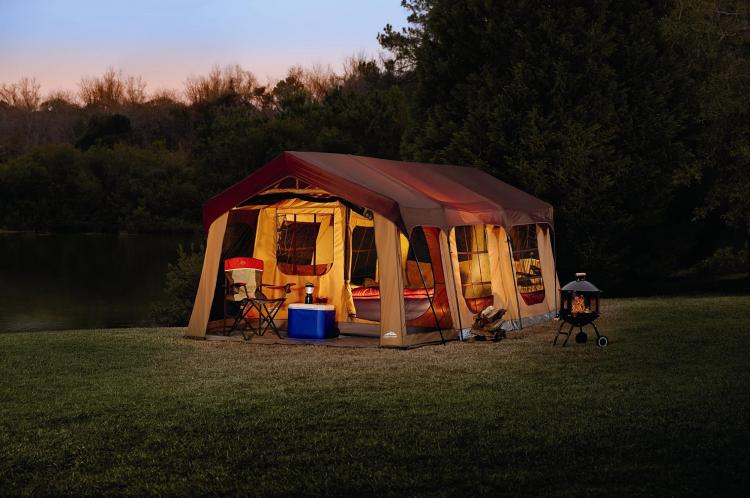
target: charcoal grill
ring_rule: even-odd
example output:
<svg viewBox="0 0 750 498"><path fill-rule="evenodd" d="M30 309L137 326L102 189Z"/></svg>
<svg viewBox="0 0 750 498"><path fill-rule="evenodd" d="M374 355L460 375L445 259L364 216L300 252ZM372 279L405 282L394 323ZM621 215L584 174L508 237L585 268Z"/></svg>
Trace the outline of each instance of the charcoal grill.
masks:
<svg viewBox="0 0 750 498"><path fill-rule="evenodd" d="M583 331L583 327L590 324L593 328L597 336L596 344L602 348L608 345L608 337L600 334L594 322L600 315L600 295L602 291L586 279L586 273L576 273L576 280L568 283L560 289L560 306L559 313L560 325L553 341L553 345L557 344L558 339L561 335L566 336L562 346L566 345L575 328L579 328L575 338L577 343L585 343L588 338L587 334ZM571 325L567 332L562 331L566 324Z"/></svg>

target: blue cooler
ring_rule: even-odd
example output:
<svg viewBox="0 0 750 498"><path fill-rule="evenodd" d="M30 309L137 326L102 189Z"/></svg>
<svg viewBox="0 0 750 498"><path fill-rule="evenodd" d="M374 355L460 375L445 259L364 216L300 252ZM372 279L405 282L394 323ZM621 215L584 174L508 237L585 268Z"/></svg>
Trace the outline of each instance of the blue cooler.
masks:
<svg viewBox="0 0 750 498"><path fill-rule="evenodd" d="M327 304L313 304L293 303L288 305L288 322L287 326L289 338L298 339L321 339L334 338L338 336L335 326L335 306Z"/></svg>

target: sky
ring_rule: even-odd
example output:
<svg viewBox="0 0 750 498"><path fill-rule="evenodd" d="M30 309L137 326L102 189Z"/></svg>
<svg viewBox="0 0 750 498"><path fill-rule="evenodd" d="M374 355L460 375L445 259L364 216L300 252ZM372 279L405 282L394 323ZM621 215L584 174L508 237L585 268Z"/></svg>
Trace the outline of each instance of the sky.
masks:
<svg viewBox="0 0 750 498"><path fill-rule="evenodd" d="M207 74L212 67L238 64L254 73L261 82L278 79L293 65L308 67L317 64L339 70L345 58L358 54L376 57L381 52L375 36L388 23L400 28L406 24L406 11L401 8L399 0L137 0L0 0L0 83L11 83L23 77L36 77L44 92L60 89L75 90L81 78L100 75L110 66L126 75L140 75L148 83L147 92L169 87L181 90L187 77Z"/></svg>

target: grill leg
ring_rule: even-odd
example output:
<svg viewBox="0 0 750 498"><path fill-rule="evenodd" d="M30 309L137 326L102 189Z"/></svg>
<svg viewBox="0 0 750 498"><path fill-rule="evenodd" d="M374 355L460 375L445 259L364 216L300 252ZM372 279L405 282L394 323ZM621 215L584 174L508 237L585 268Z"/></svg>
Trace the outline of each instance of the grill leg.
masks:
<svg viewBox="0 0 750 498"><path fill-rule="evenodd" d="M591 324L593 327L595 331L597 337L597 341L601 336L598 330L598 329L593 321L592 320Z"/></svg>
<svg viewBox="0 0 750 498"><path fill-rule="evenodd" d="M561 346L564 348L572 334L572 331L575 327L575 325L571 324L569 329L566 333L562 331L563 327L565 326L567 322L561 321L560 325L553 341L553 346L557 344L558 337L561 335L565 335L566 337L564 341Z"/></svg>
<svg viewBox="0 0 750 498"><path fill-rule="evenodd" d="M566 334L567 337L566 338L562 345L562 347L565 347L569 339L572 334L572 330L574 329L575 325L571 325L570 328Z"/></svg>
<svg viewBox="0 0 750 498"><path fill-rule="evenodd" d="M560 320L560 325L556 334L553 341L553 346L557 344L557 341L560 334L561 336L561 333L562 329L565 324L566 323L562 320Z"/></svg>

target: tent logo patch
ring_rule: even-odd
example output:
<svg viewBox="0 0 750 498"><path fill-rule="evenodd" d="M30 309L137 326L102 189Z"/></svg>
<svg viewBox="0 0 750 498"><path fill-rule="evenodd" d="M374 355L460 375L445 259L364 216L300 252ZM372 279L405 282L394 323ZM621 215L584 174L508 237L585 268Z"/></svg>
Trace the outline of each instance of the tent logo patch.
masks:
<svg viewBox="0 0 750 498"><path fill-rule="evenodd" d="M398 337L398 335L397 333L393 331L388 331L390 332L385 333L383 337L388 338L394 337Z"/></svg>

